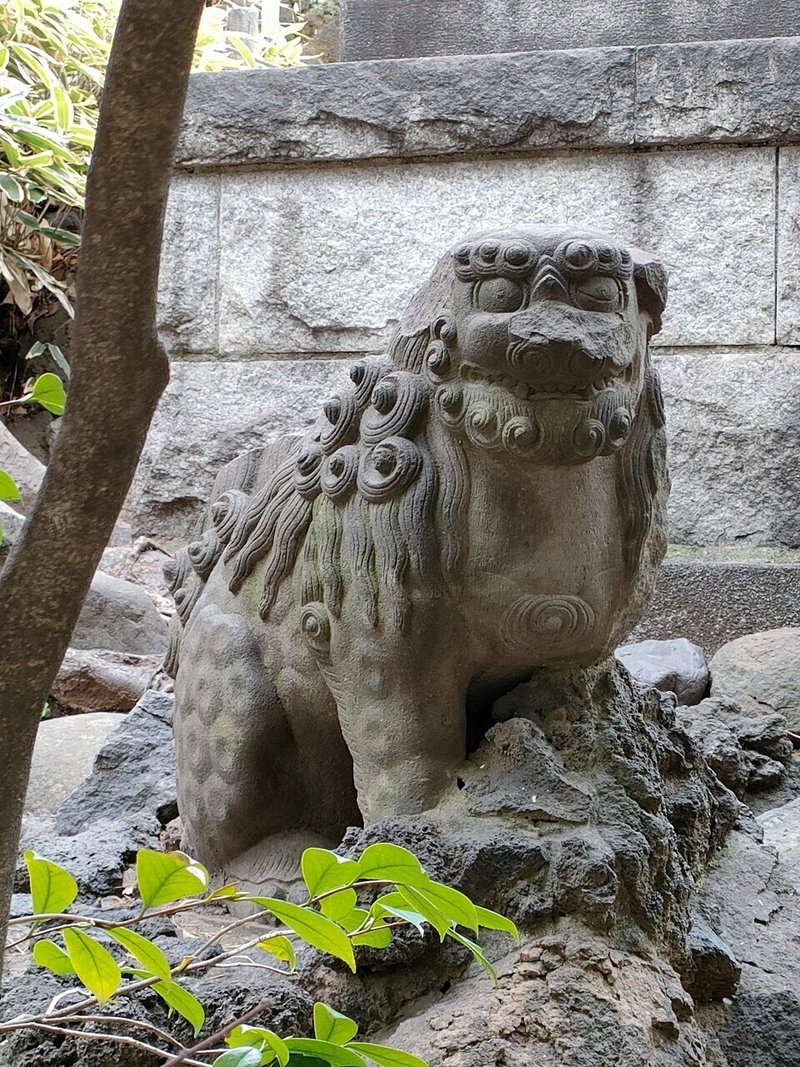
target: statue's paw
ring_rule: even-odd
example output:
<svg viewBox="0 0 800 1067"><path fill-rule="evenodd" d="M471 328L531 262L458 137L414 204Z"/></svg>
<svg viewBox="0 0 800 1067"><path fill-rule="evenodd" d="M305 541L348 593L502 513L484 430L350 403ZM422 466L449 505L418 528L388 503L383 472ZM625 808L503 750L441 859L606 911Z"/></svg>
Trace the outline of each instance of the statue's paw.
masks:
<svg viewBox="0 0 800 1067"><path fill-rule="evenodd" d="M300 903L306 900L308 895L302 876L300 864L303 851L308 847L331 848L337 844L319 835L300 831L272 835L225 864L221 874L223 884L234 884L238 892L254 896L268 896ZM237 915L254 914L261 909L253 902L239 901L231 903L230 910Z"/></svg>

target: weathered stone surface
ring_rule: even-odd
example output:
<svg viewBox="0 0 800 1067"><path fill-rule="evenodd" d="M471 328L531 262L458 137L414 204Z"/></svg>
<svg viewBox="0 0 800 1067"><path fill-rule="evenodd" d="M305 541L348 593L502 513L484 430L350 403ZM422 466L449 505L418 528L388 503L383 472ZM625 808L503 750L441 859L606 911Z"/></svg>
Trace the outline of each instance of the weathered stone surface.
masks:
<svg viewBox="0 0 800 1067"><path fill-rule="evenodd" d="M689 932L689 946L694 966L694 974L688 990L696 1001L718 1001L734 995L741 976L741 966L734 956L730 948L711 928L702 918L695 916Z"/></svg>
<svg viewBox="0 0 800 1067"><path fill-rule="evenodd" d="M670 300L659 345L740 345L772 342L774 335L774 152L768 149L712 148L694 152L629 155L571 154L546 158L352 169L299 168L222 176L220 225L226 236L220 256L219 352L233 359L268 353L377 351L388 341L400 309L431 271L442 249L470 231L528 224L533 217L558 226L572 219L592 218L600 229L624 236L641 247L655 247L671 274Z"/></svg>
<svg viewBox="0 0 800 1067"><path fill-rule="evenodd" d="M760 845L751 832L733 832L724 850L712 863L700 891L697 908L742 964L742 974L737 994L728 1006L705 1009L697 1014L719 1056L711 1063L725 1067L792 1067L800 1061L800 960L797 916L798 894L790 879L796 876L772 848Z"/></svg>
<svg viewBox="0 0 800 1067"><path fill-rule="evenodd" d="M800 70L798 66L800 39L794 37L769 40L716 40L709 42L637 48L635 142L640 146L674 143L696 144L705 142L768 143L796 141L800 132ZM749 20L760 8L740 3ZM800 22L796 19L790 33L796 33ZM761 35L751 32L743 36L753 38Z"/></svg>
<svg viewBox="0 0 800 1067"><path fill-rule="evenodd" d="M691 545L738 544L800 546L800 496L795 489L800 482L800 355L792 349L774 349L767 353L755 351L684 353L673 351L658 354L668 419L672 488L669 536L674 543Z"/></svg>
<svg viewBox="0 0 800 1067"><path fill-rule="evenodd" d="M800 735L800 628L787 627L740 637L726 644L715 653L710 665L712 677L711 693L737 701L746 712L753 714L778 713L785 718L790 730Z"/></svg>
<svg viewBox="0 0 800 1067"><path fill-rule="evenodd" d="M785 147L778 151L778 172L779 194L777 209L777 255L776 259L777 279L776 338L778 344L795 345L800 344L800 249L800 148Z"/></svg>
<svg viewBox="0 0 800 1067"><path fill-rule="evenodd" d="M764 845L775 849L786 878L800 895L800 799L796 799L787 804L763 813L758 820L762 828Z"/></svg>
<svg viewBox="0 0 800 1067"><path fill-rule="evenodd" d="M187 540L209 495L217 469L245 450L262 446L285 433L307 427L316 416L315 401L321 396L329 395L348 380L348 364L337 359L269 362L190 362L173 364L172 377L153 421L133 488L134 525L137 532L157 537L165 542Z"/></svg>
<svg viewBox="0 0 800 1067"><path fill-rule="evenodd" d="M132 708L147 688L162 661L161 656L139 656L103 649L86 650L69 648L51 690L50 699L56 710L63 715L79 715L96 711L126 712Z"/></svg>
<svg viewBox="0 0 800 1067"><path fill-rule="evenodd" d="M224 78L198 73L190 82L177 163L187 168L248 164L456 156L466 151L510 155L533 150L585 147L609 149L723 142L742 144L793 143L800 129L800 38L729 40L650 47L522 52L518 43L509 54L480 54L466 60L449 56L311 66L305 69L228 72Z"/></svg>
<svg viewBox="0 0 800 1067"><path fill-rule="evenodd" d="M118 714L97 713L84 715L79 718L62 718L43 721L40 725L35 746L29 784L25 804L25 815L34 817L41 827L50 816L54 818L59 808L73 790L79 786L90 773L95 757L111 731L120 725L121 718Z"/></svg>
<svg viewBox="0 0 800 1067"><path fill-rule="evenodd" d="M667 641L653 640L622 645L615 652L616 659L621 662L639 684L675 694L680 704L687 705L697 704L706 694L711 680L703 649L682 637Z"/></svg>
<svg viewBox="0 0 800 1067"><path fill-rule="evenodd" d="M135 817L126 819L124 823L107 820L95 821L89 828L73 835L62 835L55 833L38 834L23 842L24 846L61 865L71 872L79 884L79 900L93 900L106 894L120 894L122 887L122 874L125 868L133 864L137 850L141 848L157 848L160 825L155 817L140 813ZM20 860L16 870L14 886L16 892L29 892L29 881L24 862Z"/></svg>
<svg viewBox="0 0 800 1067"><path fill-rule="evenodd" d="M510 4L501 0L439 0L434 5L425 0L347 0L342 19L342 57L346 62L394 57L517 51L528 49L590 48L594 46L663 44L671 42L790 36L795 33L800 22L800 4L795 0L771 0L755 5L742 0L722 0L712 5L699 0L678 6L669 0L574 0L566 5L554 0Z"/></svg>
<svg viewBox="0 0 800 1067"><path fill-rule="evenodd" d="M667 639L681 635L700 645L709 656L731 639L765 629L789 625L797 621L797 606L800 601L800 564L761 564L667 560L661 567L657 578L655 591L642 621L633 633L636 639Z"/></svg>
<svg viewBox="0 0 800 1067"><path fill-rule="evenodd" d="M470 150L514 153L552 147L623 146L633 141L634 55L630 49L613 49L543 55L534 53L477 57L467 63L457 58L436 58L397 63L336 64L286 70L272 69L227 73L225 78L195 73L190 81L177 160L183 166L226 166L245 163L348 160L454 154Z"/></svg>
<svg viewBox="0 0 800 1067"><path fill-rule="evenodd" d="M678 719L683 729L696 741L706 760L722 782L738 796L779 786L786 773L786 765L792 758L792 744L787 735L786 720L780 714L762 714L755 717L745 712L732 700L716 696L704 700L694 707L677 709Z"/></svg>
<svg viewBox="0 0 800 1067"><path fill-rule="evenodd" d="M101 567L105 573L143 587L161 614L167 619L174 610L163 575L164 564L171 558L156 542L146 537L137 539L128 545L108 548L104 551L101 561Z"/></svg>
<svg viewBox="0 0 800 1067"><path fill-rule="evenodd" d="M159 286L158 324L161 337L168 350L185 353L208 352L216 347L217 264L219 255L218 203L219 195L219 178L213 175L175 175L171 184L166 215Z"/></svg>
<svg viewBox="0 0 800 1067"><path fill-rule="evenodd" d="M174 743L172 735L172 718L173 696L151 690L145 694L129 714L119 723L98 752L91 771L59 808L56 823L57 833L74 834L88 828L94 822L104 818L122 822L140 812L156 816L164 825L177 815L176 796Z"/></svg>
<svg viewBox="0 0 800 1067"><path fill-rule="evenodd" d="M167 647L167 623L155 606L151 598L141 586L97 571L93 580L71 640L71 646L77 650L108 649L136 656L163 655Z"/></svg>

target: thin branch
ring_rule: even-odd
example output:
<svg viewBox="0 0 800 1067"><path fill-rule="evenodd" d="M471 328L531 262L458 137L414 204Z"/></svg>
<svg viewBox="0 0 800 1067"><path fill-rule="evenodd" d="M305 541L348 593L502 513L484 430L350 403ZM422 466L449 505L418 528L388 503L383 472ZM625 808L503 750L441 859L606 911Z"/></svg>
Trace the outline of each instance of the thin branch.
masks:
<svg viewBox="0 0 800 1067"><path fill-rule="evenodd" d="M189 1057L209 1049L229 1036L238 1026L246 1024L274 1006L272 1000L265 1000L233 1022L222 1028L207 1038L166 1061L161 1067L177 1067L181 1064L191 1064L192 1062Z"/></svg>
<svg viewBox="0 0 800 1067"><path fill-rule="evenodd" d="M128 1046L158 1057L169 1059L171 1054L157 1047L128 1036L100 1032L76 1030L72 1028L31 1021L14 1027L18 1029L24 1027L64 1036L68 1036L90 1040L110 1041ZM191 1058L193 1051L177 1061L191 1067L208 1067L207 1063ZM5 1030L5 1027L0 1026L0 1031Z"/></svg>

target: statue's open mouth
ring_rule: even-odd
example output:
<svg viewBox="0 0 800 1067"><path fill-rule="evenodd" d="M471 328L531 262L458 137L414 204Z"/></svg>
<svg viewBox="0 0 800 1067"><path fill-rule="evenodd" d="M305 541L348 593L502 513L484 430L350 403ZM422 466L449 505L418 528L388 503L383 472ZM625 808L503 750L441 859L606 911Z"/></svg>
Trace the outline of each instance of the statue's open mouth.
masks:
<svg viewBox="0 0 800 1067"><path fill-rule="evenodd" d="M635 366L631 363L624 367L607 371L601 376L578 388L573 384L564 384L552 381L533 384L524 382L508 374L494 373L465 363L460 366L460 378L468 383L500 386L521 400L551 400L592 401L605 391L619 384L631 384Z"/></svg>

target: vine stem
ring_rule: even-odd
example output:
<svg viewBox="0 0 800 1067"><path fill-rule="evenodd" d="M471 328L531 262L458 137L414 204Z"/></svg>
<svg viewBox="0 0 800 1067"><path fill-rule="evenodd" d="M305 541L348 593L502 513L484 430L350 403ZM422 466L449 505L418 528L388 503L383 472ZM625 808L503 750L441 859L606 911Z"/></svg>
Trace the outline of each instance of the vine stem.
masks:
<svg viewBox="0 0 800 1067"><path fill-rule="evenodd" d="M190 1057L213 1048L215 1044L222 1041L231 1034L236 1027L247 1024L272 1007L274 1003L270 1000L265 1000L236 1020L222 1028L204 1040L166 1060L162 1067L178 1067L182 1064L192 1064Z"/></svg>
<svg viewBox="0 0 800 1067"><path fill-rule="evenodd" d="M161 1058L166 1057L171 1064L170 1054L162 1049L126 1035L114 1034L72 1029L68 1027L40 1022L29 1022L24 1025L29 1028L65 1036L94 1040L110 1041L128 1046ZM189 1051L175 1062L185 1064L189 1067L209 1067L208 1063L189 1057L202 1050L197 1049Z"/></svg>

